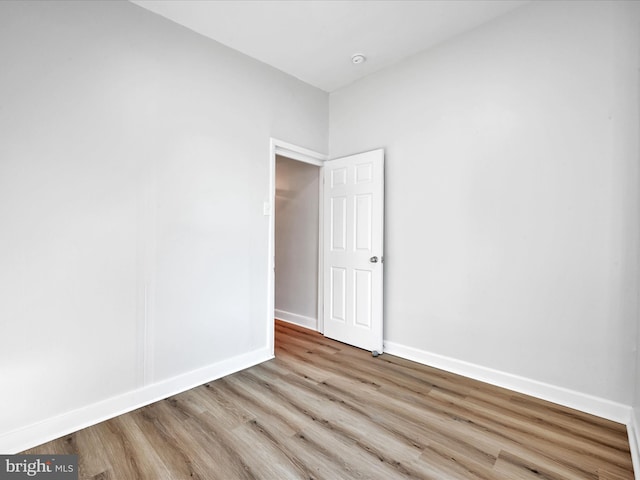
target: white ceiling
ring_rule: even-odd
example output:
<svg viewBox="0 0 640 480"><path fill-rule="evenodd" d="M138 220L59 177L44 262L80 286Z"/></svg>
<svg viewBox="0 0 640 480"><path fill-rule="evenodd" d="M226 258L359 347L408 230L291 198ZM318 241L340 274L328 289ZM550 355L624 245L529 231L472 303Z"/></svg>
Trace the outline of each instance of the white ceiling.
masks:
<svg viewBox="0 0 640 480"><path fill-rule="evenodd" d="M327 92L336 90L360 78L490 20L524 4L530 0L375 0L269 0L130 0L136 4L298 78ZM358 65L351 64L351 56L356 53L365 54L367 61Z"/></svg>

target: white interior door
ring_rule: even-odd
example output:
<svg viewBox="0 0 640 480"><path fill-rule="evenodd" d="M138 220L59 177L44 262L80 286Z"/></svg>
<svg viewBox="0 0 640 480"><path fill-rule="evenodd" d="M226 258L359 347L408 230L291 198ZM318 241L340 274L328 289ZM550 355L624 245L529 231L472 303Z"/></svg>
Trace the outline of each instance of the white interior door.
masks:
<svg viewBox="0 0 640 480"><path fill-rule="evenodd" d="M325 336L371 351L375 354L383 352L383 226L384 204L384 150L380 149L325 162L323 169L324 243L323 262L324 294L324 332Z"/></svg>

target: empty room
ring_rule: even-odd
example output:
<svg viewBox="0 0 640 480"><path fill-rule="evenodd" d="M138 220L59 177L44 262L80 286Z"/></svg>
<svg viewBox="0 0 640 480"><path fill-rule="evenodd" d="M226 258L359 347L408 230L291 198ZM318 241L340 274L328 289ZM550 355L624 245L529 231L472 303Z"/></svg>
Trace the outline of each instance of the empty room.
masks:
<svg viewBox="0 0 640 480"><path fill-rule="evenodd" d="M0 477L102 480L175 479L571 479L616 480L640 478L640 1L630 0L290 0L286 1L132 0L1 0L0 15Z"/></svg>

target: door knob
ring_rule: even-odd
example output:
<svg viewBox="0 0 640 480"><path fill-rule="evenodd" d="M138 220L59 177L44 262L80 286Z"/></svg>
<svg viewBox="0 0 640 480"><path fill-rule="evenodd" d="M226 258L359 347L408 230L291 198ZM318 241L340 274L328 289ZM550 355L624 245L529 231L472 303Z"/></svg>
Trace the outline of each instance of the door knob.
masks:
<svg viewBox="0 0 640 480"><path fill-rule="evenodd" d="M374 256L370 258L370 262L373 263L377 263L378 261L378 257L376 256Z"/></svg>

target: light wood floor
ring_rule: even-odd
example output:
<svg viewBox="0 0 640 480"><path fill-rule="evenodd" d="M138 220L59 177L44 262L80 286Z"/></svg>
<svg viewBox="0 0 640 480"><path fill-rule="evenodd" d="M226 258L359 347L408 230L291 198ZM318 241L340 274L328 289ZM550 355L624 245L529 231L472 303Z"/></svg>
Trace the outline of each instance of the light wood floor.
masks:
<svg viewBox="0 0 640 480"><path fill-rule="evenodd" d="M371 354L327 339L314 332L276 322L276 359L88 428L23 453L78 453L81 479L139 480L180 479L234 480L239 479L462 479L596 479L607 480L634 479L625 426L388 355L372 358Z"/></svg>

